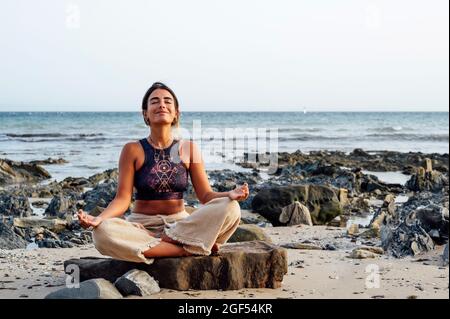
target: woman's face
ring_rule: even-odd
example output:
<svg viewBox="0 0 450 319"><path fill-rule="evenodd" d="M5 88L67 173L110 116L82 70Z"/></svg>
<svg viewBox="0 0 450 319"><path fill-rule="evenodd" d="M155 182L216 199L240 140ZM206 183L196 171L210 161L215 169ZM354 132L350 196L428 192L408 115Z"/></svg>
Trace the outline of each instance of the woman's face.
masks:
<svg viewBox="0 0 450 319"><path fill-rule="evenodd" d="M178 115L178 112L175 107L175 102L173 97L169 91L162 89L155 89L151 94L148 100L147 109L142 112L148 123L155 124L171 124Z"/></svg>

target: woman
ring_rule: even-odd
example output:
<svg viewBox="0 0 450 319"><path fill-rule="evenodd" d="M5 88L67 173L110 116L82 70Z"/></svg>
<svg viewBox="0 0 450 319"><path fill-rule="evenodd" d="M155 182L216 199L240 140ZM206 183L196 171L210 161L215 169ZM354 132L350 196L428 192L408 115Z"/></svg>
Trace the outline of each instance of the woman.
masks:
<svg viewBox="0 0 450 319"><path fill-rule="evenodd" d="M172 90L162 83L156 81L143 96L142 113L145 123L151 128L149 136L136 142L127 143L122 150L119 162L119 183L115 198L98 217L91 216L80 210L77 215L83 228L93 227L93 241L100 253L122 260L151 263L154 257L169 257L195 255L208 255L219 249L219 245L227 241L239 225L240 217L240 209L238 201L247 199L249 192L247 183L228 192L213 192L209 184L200 151L193 141L175 140L172 134L172 126L179 125L180 112L177 98ZM195 192L202 206L197 209L190 215L185 211L183 195L188 183L188 175L190 175ZM133 186L137 190L135 204L127 220L120 218L129 207L132 198Z"/></svg>

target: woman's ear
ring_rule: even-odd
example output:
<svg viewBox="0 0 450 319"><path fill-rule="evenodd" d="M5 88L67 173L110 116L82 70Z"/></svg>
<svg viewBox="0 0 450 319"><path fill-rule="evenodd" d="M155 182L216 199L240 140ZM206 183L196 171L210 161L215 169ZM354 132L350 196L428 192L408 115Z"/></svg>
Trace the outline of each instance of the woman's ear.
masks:
<svg viewBox="0 0 450 319"><path fill-rule="evenodd" d="M150 122L149 124L148 120L146 116L146 111L148 110L142 110L143 119L146 125L149 126L150 126Z"/></svg>

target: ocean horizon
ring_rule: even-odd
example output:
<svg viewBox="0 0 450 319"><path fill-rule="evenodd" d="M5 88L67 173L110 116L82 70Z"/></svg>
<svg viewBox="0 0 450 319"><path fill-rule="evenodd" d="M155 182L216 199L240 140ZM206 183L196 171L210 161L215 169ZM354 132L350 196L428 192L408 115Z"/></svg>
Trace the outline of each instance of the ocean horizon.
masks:
<svg viewBox="0 0 450 319"><path fill-rule="evenodd" d="M270 130L277 132L277 149L281 152L294 152L299 150L306 153L318 150L324 150L350 152L356 148L361 148L367 151L389 150L403 152L415 152L449 154L449 125L448 112L302 112L209 112L181 111L180 128L189 133L193 132L194 123L201 124L201 146L209 151L204 156L206 169L220 169L227 168L241 170L231 159L223 164L223 156L225 152L222 148L226 136L225 129L265 131L269 137ZM0 112L0 157L20 161L42 160L48 158L63 158L70 163L44 166L50 173L53 179L61 180L66 177L88 176L117 166L121 149L126 143L146 137L149 133L149 128L145 126L140 111L126 112L30 112Z"/></svg>

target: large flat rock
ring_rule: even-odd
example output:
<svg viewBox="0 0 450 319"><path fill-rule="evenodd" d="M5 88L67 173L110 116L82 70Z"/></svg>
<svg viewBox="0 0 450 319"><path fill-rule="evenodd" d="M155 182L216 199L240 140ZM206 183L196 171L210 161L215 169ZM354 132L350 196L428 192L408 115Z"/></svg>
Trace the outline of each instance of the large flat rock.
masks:
<svg viewBox="0 0 450 319"><path fill-rule="evenodd" d="M156 258L153 264L135 263L122 261L109 258L101 258L91 257L67 260L64 264L65 268L72 263L79 266L80 281L98 278L103 278L113 282L131 269L139 269L147 272L158 281L161 288L180 290L205 290L214 289L229 290L247 288L279 288L284 276L287 272L287 252L284 248L262 241L249 241L251 242L232 243L224 245L216 256L199 256L172 258Z"/></svg>

